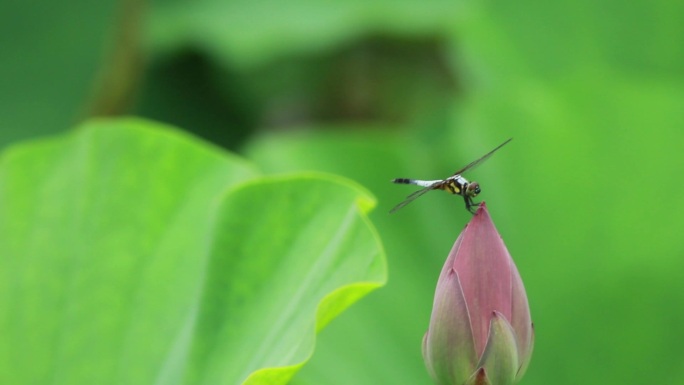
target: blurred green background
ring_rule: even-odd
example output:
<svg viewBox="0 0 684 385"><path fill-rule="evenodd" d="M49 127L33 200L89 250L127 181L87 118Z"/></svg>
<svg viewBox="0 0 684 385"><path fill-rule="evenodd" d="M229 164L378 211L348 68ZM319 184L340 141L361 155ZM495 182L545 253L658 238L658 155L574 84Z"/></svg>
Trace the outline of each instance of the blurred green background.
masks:
<svg viewBox="0 0 684 385"><path fill-rule="evenodd" d="M299 384L430 384L420 353L420 343L428 323L436 277L454 240L469 218L461 200L440 192L431 193L391 216L388 211L414 189L389 183L392 177L443 178L511 136L515 140L467 177L481 182L482 194L526 284L536 332L535 352L523 384L650 383L684 384L684 235L684 76L684 3L666 0L622 2L612 0L563 2L528 1L331 1L295 0L288 2L207 0L74 2L5 2L0 5L0 107L2 148L23 139L65 131L88 116L134 114L173 124L245 156L267 173L307 170L328 171L357 180L377 196L380 203L371 216L385 245L389 266L389 283L346 311L320 334L314 356L292 382Z"/></svg>

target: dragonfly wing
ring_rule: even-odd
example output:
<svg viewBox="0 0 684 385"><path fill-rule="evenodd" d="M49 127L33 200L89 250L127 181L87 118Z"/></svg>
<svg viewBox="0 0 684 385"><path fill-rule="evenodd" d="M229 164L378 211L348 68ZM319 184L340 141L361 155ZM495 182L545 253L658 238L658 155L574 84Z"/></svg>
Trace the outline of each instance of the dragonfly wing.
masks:
<svg viewBox="0 0 684 385"><path fill-rule="evenodd" d="M510 138L504 142L483 156L476 160L470 163L461 169L455 172L453 175L460 175L466 171L474 168L486 160L495 152L508 143L513 139L511 138Z"/></svg>
<svg viewBox="0 0 684 385"><path fill-rule="evenodd" d="M429 186L414 192L407 196L407 198L403 201L390 210L390 214L396 211L410 203L427 192L437 188L437 186L443 181L438 181Z"/></svg>

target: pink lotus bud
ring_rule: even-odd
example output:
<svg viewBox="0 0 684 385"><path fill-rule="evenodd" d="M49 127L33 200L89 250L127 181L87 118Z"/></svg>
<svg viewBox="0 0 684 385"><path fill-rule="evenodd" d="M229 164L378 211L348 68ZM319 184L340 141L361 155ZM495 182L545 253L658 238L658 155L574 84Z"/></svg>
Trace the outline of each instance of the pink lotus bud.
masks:
<svg viewBox="0 0 684 385"><path fill-rule="evenodd" d="M458 238L449 254L438 280L429 327L423 341L423 356L430 375L437 385L508 385L517 383L523 375L531 358L534 334L525 290L517 269L489 215L483 202L477 212Z"/></svg>

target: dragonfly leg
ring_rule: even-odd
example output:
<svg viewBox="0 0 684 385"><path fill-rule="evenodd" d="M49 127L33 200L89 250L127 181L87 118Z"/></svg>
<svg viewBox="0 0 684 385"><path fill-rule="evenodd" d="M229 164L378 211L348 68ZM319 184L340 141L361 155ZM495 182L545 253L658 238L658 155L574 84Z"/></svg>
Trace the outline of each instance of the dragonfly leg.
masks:
<svg viewBox="0 0 684 385"><path fill-rule="evenodd" d="M473 202L472 198L467 196L464 197L466 208L471 214L475 214L476 213L476 209L479 208L480 204L479 202Z"/></svg>

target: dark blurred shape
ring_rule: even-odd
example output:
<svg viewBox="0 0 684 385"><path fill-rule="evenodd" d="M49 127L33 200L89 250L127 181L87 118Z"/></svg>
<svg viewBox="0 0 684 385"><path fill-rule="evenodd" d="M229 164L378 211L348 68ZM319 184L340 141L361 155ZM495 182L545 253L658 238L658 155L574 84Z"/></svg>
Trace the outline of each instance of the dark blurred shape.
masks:
<svg viewBox="0 0 684 385"><path fill-rule="evenodd" d="M317 56L284 58L256 71L252 76L254 87L262 91L259 96L263 99L261 120L264 127L280 129L293 126L311 125L312 122L341 123L360 121L383 123L405 123L433 113L458 93L458 76L451 71L445 54L446 44L437 37L415 38L403 38L377 35L351 42Z"/></svg>
<svg viewBox="0 0 684 385"><path fill-rule="evenodd" d="M330 66L324 84L325 95L319 106L322 119L338 121L359 120L375 120L400 123L406 122L425 107L422 102L423 98L436 99L453 97L458 91L458 77L449 67L445 53L445 43L437 38L405 38L399 39L386 36L372 36L364 40L356 42L335 53L329 58Z"/></svg>
<svg viewBox="0 0 684 385"><path fill-rule="evenodd" d="M195 51L187 51L168 60L154 63L147 70L135 112L146 117L181 127L223 147L234 150L256 126L256 110L239 75L223 72L220 76L227 87L220 86L216 69L207 57Z"/></svg>
<svg viewBox="0 0 684 385"><path fill-rule="evenodd" d="M155 64L149 69L137 112L146 117L170 123L191 131L226 148L235 149L255 130L278 130L362 121L384 124L408 124L434 118L441 111L445 111L458 94L458 77L451 69L446 57L446 43L437 37L417 38L400 38L385 36L372 36L314 55L290 55L247 69L239 69L227 63L218 63L200 51L191 50Z"/></svg>
<svg viewBox="0 0 684 385"><path fill-rule="evenodd" d="M139 85L139 79L144 66L141 42L145 8L144 2L137 0L125 0L120 2L111 43L107 47L107 53L99 72L99 77L93 88L93 94L89 105L84 113L88 116L111 116L123 114L130 108L131 101Z"/></svg>

